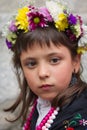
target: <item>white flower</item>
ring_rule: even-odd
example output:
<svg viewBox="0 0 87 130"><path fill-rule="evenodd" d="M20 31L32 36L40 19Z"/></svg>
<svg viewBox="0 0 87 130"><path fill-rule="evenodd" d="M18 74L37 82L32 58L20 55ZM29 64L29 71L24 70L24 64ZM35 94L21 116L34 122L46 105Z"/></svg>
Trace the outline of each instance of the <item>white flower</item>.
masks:
<svg viewBox="0 0 87 130"><path fill-rule="evenodd" d="M65 6L63 6L57 2L55 1L46 1L46 6L51 15L54 20L54 21L58 20L58 15L61 13L63 13L64 7Z"/></svg>
<svg viewBox="0 0 87 130"><path fill-rule="evenodd" d="M85 25L82 26L83 30L83 35L80 39L78 43L79 46L82 47L80 46L84 47L82 46L87 46L87 26Z"/></svg>
<svg viewBox="0 0 87 130"><path fill-rule="evenodd" d="M79 24L76 24L74 27L76 31L75 32L76 37L78 38L81 34L81 28Z"/></svg>
<svg viewBox="0 0 87 130"><path fill-rule="evenodd" d="M8 25L9 27L10 22L11 21L7 22L6 26L5 24L2 30L2 37L6 37L9 32Z"/></svg>

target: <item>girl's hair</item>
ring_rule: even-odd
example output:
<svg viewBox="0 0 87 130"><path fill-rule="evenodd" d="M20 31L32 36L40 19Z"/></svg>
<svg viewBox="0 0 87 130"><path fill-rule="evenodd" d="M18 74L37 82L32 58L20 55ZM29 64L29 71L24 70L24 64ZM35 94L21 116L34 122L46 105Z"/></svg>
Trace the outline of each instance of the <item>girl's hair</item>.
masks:
<svg viewBox="0 0 87 130"><path fill-rule="evenodd" d="M20 94L17 100L12 107L7 110L9 110L14 111L18 106L18 105L22 103L22 108L20 113L17 119L20 119L18 118L22 117L24 122L25 118L26 118L30 105L31 107L34 101L37 97L37 95L36 95L31 91L23 74L22 68L20 60L20 56L22 52L23 51L27 51L28 48L32 48L33 45L36 44L41 46L42 48L44 45L48 45L46 46L50 47L50 43L52 43L56 46L60 46L63 45L69 49L71 56L72 59L74 59L77 55L78 41L74 42L70 41L70 39L66 36L64 32L57 32L59 31L55 28L51 26L52 27L36 28L34 31L25 33L21 33L21 35L17 38L16 43L14 47L13 53L13 61L14 67L16 71L15 71L17 76L20 88L21 89ZM75 87L68 87L64 93L57 96L54 100L52 104L54 106L58 106L62 107L65 103L69 103L73 98L73 95L77 94L75 93L79 93L84 89L85 89L86 84L81 80L80 75L80 71L76 74L78 81L78 82Z"/></svg>

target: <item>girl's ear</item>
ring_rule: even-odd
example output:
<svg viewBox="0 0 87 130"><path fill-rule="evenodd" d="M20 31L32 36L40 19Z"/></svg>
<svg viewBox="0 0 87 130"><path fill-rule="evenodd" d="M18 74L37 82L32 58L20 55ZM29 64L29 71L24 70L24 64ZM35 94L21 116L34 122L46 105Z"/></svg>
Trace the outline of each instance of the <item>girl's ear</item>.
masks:
<svg viewBox="0 0 87 130"><path fill-rule="evenodd" d="M76 74L78 72L80 68L81 57L82 56L78 54L74 59L74 61L73 68L74 66L73 71L73 73L75 69Z"/></svg>

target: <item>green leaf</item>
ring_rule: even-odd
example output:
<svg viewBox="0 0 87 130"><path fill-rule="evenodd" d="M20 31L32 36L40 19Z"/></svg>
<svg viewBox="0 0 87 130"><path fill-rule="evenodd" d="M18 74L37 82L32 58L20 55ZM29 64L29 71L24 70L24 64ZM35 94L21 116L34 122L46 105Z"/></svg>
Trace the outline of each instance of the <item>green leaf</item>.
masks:
<svg viewBox="0 0 87 130"><path fill-rule="evenodd" d="M77 124L76 121L75 122L74 120L70 122L69 125L69 126L73 126Z"/></svg>
<svg viewBox="0 0 87 130"><path fill-rule="evenodd" d="M82 118L81 114L77 113L77 115L73 118L77 119L81 119Z"/></svg>

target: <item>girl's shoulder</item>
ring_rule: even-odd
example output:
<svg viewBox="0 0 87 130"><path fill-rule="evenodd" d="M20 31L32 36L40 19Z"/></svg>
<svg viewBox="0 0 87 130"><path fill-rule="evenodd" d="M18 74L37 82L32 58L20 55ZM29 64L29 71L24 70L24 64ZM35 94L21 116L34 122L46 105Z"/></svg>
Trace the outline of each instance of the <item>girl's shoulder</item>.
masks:
<svg viewBox="0 0 87 130"><path fill-rule="evenodd" d="M57 129L62 130L87 130L87 89L85 89L85 90L78 95L77 97L77 94L73 100L71 100L73 101L63 107L64 108L60 109L59 113L55 121L54 126L52 130L59 130Z"/></svg>
<svg viewBox="0 0 87 130"><path fill-rule="evenodd" d="M77 105L82 104L84 108L86 105L87 107L87 88L79 94L76 99L76 102L80 104Z"/></svg>
<svg viewBox="0 0 87 130"><path fill-rule="evenodd" d="M80 94L80 95L75 98L72 103L68 106L67 107L67 111L65 119L63 122L63 124L65 120L66 121L69 123L67 125L65 122L64 126L67 126L67 129L66 130L68 130L70 127L71 129L70 130L72 129L73 130L87 130L87 89L86 89L81 93Z"/></svg>
<svg viewBox="0 0 87 130"><path fill-rule="evenodd" d="M87 112L87 88L79 94L76 95L73 101L69 104L69 108L72 108L70 109L77 111L75 110L79 111L77 110L82 110Z"/></svg>
<svg viewBox="0 0 87 130"><path fill-rule="evenodd" d="M71 117L72 114L73 116L77 113L79 113L87 117L87 89L86 89L83 91L79 94L80 95L76 94L73 100L68 104L67 104L62 108L60 114L61 112L65 114L63 115L66 116Z"/></svg>

